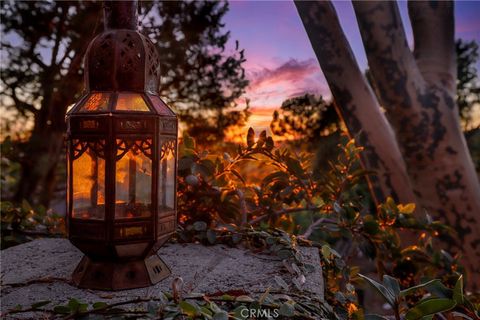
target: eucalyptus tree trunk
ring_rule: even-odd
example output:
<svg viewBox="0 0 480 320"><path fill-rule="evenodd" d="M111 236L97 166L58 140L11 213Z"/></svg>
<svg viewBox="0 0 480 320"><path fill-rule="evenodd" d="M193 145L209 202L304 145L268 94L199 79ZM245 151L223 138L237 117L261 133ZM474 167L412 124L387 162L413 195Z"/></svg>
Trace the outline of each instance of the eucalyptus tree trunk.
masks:
<svg viewBox="0 0 480 320"><path fill-rule="evenodd" d="M403 159L391 128L382 112L374 94L357 64L347 40L344 35L332 4L328 2L322 2L298 1L296 5L306 29L310 40L333 95L337 111L347 127L350 136L356 139L357 144L365 148L362 159L363 166L377 173L369 178L369 184L371 192L377 202L382 202L390 195L396 200L404 203L417 202L412 191Z"/></svg>
<svg viewBox="0 0 480 320"><path fill-rule="evenodd" d="M472 288L478 287L480 268L480 186L461 130L455 96L456 75L453 2L410 2L409 9L414 36L415 48L413 52L409 49L396 2L370 1L354 2L354 8L368 60L373 82L379 99L374 98L364 79L359 77L358 66L352 62L341 64L338 60L353 60L353 56L339 24L332 4L328 2L311 2L297 2L296 5L320 64L341 112L349 130L368 132L369 142L376 152L377 157L382 160L392 156L402 169L406 166L406 171L390 166L384 168L388 176L407 175L418 207L426 210L433 216L442 220L456 230L455 240L446 242L450 250L462 253L463 263L469 274L469 283ZM385 109L388 121L379 125L379 104ZM396 135L387 134L385 141L373 140L374 136L385 136L391 126ZM397 184L392 187L396 193L406 191ZM369 164L365 162L367 168L377 170ZM368 115L360 119L359 112ZM406 201L400 195L399 201Z"/></svg>

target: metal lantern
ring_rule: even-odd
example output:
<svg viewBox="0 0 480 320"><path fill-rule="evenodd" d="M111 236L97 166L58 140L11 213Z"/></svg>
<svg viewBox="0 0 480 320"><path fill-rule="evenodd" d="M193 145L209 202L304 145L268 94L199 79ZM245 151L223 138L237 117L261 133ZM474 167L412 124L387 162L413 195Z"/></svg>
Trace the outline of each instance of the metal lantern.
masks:
<svg viewBox="0 0 480 320"><path fill-rule="evenodd" d="M170 275L170 270L156 254L159 247L166 242L176 228L176 185L177 117L158 95L160 74L158 53L152 42L136 30L137 22L137 1L106 1L104 5L105 31L92 40L85 55L85 94L67 114L68 136L68 192L67 196L68 216L68 232L70 241L85 254L73 274L73 280L80 287L111 290L144 287L155 283Z"/></svg>

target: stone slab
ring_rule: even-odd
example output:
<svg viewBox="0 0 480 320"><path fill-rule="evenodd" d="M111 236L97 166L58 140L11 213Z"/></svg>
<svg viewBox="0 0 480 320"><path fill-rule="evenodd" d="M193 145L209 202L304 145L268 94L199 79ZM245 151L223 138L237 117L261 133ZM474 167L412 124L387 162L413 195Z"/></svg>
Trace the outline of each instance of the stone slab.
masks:
<svg viewBox="0 0 480 320"><path fill-rule="evenodd" d="M281 289L274 279L275 274L280 276L291 284L292 275L288 273L281 260L274 256L253 253L247 249L233 248L221 245L207 246L196 244L167 244L156 253L171 267L172 275L154 286L146 288L110 292L80 289L70 284L70 277L74 269L82 257L82 253L66 239L39 239L34 241L1 251L1 309L3 313L18 304L28 306L41 300L51 300L62 304L72 297L85 302L105 301L111 303L137 297L155 297L161 292L171 292L171 283L177 277L181 277L184 283L183 288L184 294L195 293L214 293L240 289L253 293L265 291L268 287ZM306 281L302 289L316 295L323 300L323 280L318 252L317 248L299 247L305 262L315 266L315 270L306 274ZM42 279L48 280L42 283Z"/></svg>

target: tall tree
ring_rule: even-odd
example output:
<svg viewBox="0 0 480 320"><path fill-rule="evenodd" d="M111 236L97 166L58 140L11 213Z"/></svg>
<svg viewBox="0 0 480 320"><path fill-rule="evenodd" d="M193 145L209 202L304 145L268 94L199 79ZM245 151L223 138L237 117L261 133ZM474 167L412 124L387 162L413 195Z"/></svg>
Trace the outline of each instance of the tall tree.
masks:
<svg viewBox="0 0 480 320"><path fill-rule="evenodd" d="M55 175L57 164L61 158L65 125L64 118L67 106L75 102L83 87L83 77L82 60L87 47L92 38L103 29L102 4L98 1L11 1L1 2L2 51L2 63L1 96L3 108L15 110L19 116L31 117L34 124L29 139L22 146L22 152L18 152L22 173L15 199L19 201L23 199L48 205L56 184ZM226 128L246 120L246 110L234 110L236 100L243 92L248 83L242 65L244 61L243 52L238 47L227 53L225 46L230 34L222 31L222 19L228 8L228 3L224 2L157 2L145 3L143 19L144 31L158 46L161 56L162 83L160 91L188 124L191 130L200 127L207 127L211 135L221 137Z"/></svg>
<svg viewBox="0 0 480 320"><path fill-rule="evenodd" d="M465 130L473 129L471 121L472 119L472 113L475 106L480 106L480 83L476 66L476 62L479 60L478 44L474 41L467 41L460 39L455 42L456 47L457 67L457 101L462 122L463 128Z"/></svg>
<svg viewBox="0 0 480 320"><path fill-rule="evenodd" d="M21 163L22 171L15 200L19 201L24 198L31 201L37 186L41 185L40 202L47 205L55 187L55 174L62 150L65 127L65 109L76 100L83 87L82 60L88 44L98 31L101 24L101 5L97 2L88 2L10 1L2 3L1 17L2 33L2 48L6 58L2 62L1 92L3 101L12 101L4 108L14 108L20 116L32 117L34 124L29 139L21 145L17 160Z"/></svg>
<svg viewBox="0 0 480 320"><path fill-rule="evenodd" d="M464 254L463 262L470 274L470 285L479 284L480 262L480 186L459 124L458 107L455 102L456 77L453 2L409 2L409 10L414 36L415 48L413 53L409 48L396 3L375 1L353 3L373 81L378 90L378 97L374 96L365 78L358 75L359 70L340 25L331 2L295 2L316 54L337 103L349 130L355 132L362 130L369 132L369 142L379 159L393 158L396 163L406 163L401 172L402 176L407 173L417 205L449 224L457 231L456 241L449 243L456 246L455 250ZM384 127L392 128L396 132L387 136L387 141L375 141L372 136L383 135L390 130ZM385 175L397 175L396 170L389 166L385 170ZM378 115L380 105L385 109L388 120ZM364 162L369 169L379 170L370 162ZM363 120L358 114L368 115ZM394 186L395 191L399 191L398 186Z"/></svg>
<svg viewBox="0 0 480 320"><path fill-rule="evenodd" d="M337 131L340 125L338 116L332 103L324 100L322 96L317 96L310 94L293 97L283 101L280 110L275 110L273 114L273 118L271 122L270 127L273 133L279 136L291 137L296 141L303 143L307 143L307 146L315 147L313 144L322 136L327 136Z"/></svg>
<svg viewBox="0 0 480 320"><path fill-rule="evenodd" d="M228 2L210 1L155 1L152 9L143 20L143 28L145 33L149 35L159 48L161 60L162 83L160 89L161 95L167 98L168 102L174 106L180 118L186 126L190 135L195 137L198 143L210 143L214 141L222 141L228 128L237 125L243 125L248 117L248 111L238 107L236 102L243 93L248 84L242 64L245 60L244 51L239 49L238 41L235 48L228 53L226 46L230 36L230 32L223 29L224 25L222 20L229 7Z"/></svg>

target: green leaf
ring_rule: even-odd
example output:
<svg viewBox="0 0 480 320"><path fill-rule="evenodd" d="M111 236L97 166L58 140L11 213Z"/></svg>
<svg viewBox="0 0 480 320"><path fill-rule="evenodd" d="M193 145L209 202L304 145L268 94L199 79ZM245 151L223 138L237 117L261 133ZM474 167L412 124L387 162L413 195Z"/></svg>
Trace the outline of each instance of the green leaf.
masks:
<svg viewBox="0 0 480 320"><path fill-rule="evenodd" d="M400 287L399 283L397 279L392 277L388 275L384 275L383 278L383 285L393 293L395 297L398 297L400 293Z"/></svg>
<svg viewBox="0 0 480 320"><path fill-rule="evenodd" d="M271 151L274 147L274 142L272 138L272 137L268 136L270 137L267 137L265 148L269 151Z"/></svg>
<svg viewBox="0 0 480 320"><path fill-rule="evenodd" d="M80 303L79 301L73 298L71 299L70 299L68 303L68 307L73 311L77 311L79 307Z"/></svg>
<svg viewBox="0 0 480 320"><path fill-rule="evenodd" d="M45 301L40 301L33 304L31 306L32 309L36 309L46 305L52 302L49 300L43 300Z"/></svg>
<svg viewBox="0 0 480 320"><path fill-rule="evenodd" d="M255 135L254 131L251 127L248 129L247 138L247 145L248 147L252 147L254 145L255 141L254 142Z"/></svg>
<svg viewBox="0 0 480 320"><path fill-rule="evenodd" d="M195 149L195 142L193 138L185 134L183 136L183 143L186 148L191 149Z"/></svg>
<svg viewBox="0 0 480 320"><path fill-rule="evenodd" d="M405 205L398 204L400 205L396 206L398 207L400 213L405 214L412 214L415 210L416 207L414 203L409 203Z"/></svg>
<svg viewBox="0 0 480 320"><path fill-rule="evenodd" d="M234 169L230 169L230 173L231 172L244 184L246 183L245 180L238 171Z"/></svg>
<svg viewBox="0 0 480 320"><path fill-rule="evenodd" d="M184 314L193 318L194 317L197 315L197 307L194 305L186 301L181 301L179 304L179 306Z"/></svg>
<svg viewBox="0 0 480 320"><path fill-rule="evenodd" d="M371 235L373 235L378 234L380 230L378 222L370 218L365 217L364 223L363 226L365 232ZM369 217L371 217L370 215Z"/></svg>
<svg viewBox="0 0 480 320"><path fill-rule="evenodd" d="M250 303L254 301L254 299L249 296L245 295L241 295L235 298L236 301L241 302Z"/></svg>
<svg viewBox="0 0 480 320"><path fill-rule="evenodd" d="M435 283L439 283L441 284L440 280L436 279L434 279L427 282L411 287L400 291L400 297L404 297L416 291L417 290L431 286L435 284Z"/></svg>
<svg viewBox="0 0 480 320"><path fill-rule="evenodd" d="M291 317L295 315L295 310L294 306L288 303L283 303L280 307L278 313L279 311L279 315L287 317Z"/></svg>
<svg viewBox="0 0 480 320"><path fill-rule="evenodd" d="M95 302L93 305L93 309L97 309L104 308L108 306L108 304L104 302Z"/></svg>
<svg viewBox="0 0 480 320"><path fill-rule="evenodd" d="M216 232L214 230L208 229L206 233L207 237L208 240L210 244L215 244L216 240Z"/></svg>
<svg viewBox="0 0 480 320"><path fill-rule="evenodd" d="M456 302L453 299L439 298L430 299L421 301L407 312L405 316L405 320L414 320L421 319L426 316L433 315L437 313L444 312L450 310L456 306Z"/></svg>
<svg viewBox="0 0 480 320"><path fill-rule="evenodd" d="M208 307L203 306L199 308L201 309L200 310L202 314L203 315L207 317L207 319L210 319L213 314L212 311L207 308Z"/></svg>
<svg viewBox="0 0 480 320"><path fill-rule="evenodd" d="M453 299L456 303L460 305L463 304L464 300L463 291L463 275L460 275L460 276L456 282L456 283L453 290Z"/></svg>
<svg viewBox="0 0 480 320"><path fill-rule="evenodd" d="M215 320L228 320L228 313L224 311L219 312L215 313L212 319Z"/></svg>
<svg viewBox="0 0 480 320"><path fill-rule="evenodd" d="M59 314L69 314L71 313L71 309L67 306L56 306L53 308L53 312Z"/></svg>
<svg viewBox="0 0 480 320"><path fill-rule="evenodd" d="M288 181L289 175L285 172L281 171L277 171L268 175L263 179L262 184L265 186L271 183L271 182L280 180L283 181Z"/></svg>
<svg viewBox="0 0 480 320"><path fill-rule="evenodd" d="M264 129L260 134L258 139L257 142L257 147L260 148L265 144L266 138L266 132Z"/></svg>
<svg viewBox="0 0 480 320"><path fill-rule="evenodd" d="M233 310L234 314L234 317L237 319L246 320L247 318L247 317L243 315L248 315L248 309L246 306L242 305ZM247 311L242 311L246 309Z"/></svg>
<svg viewBox="0 0 480 320"><path fill-rule="evenodd" d="M197 231L206 231L207 229L207 224L203 221L198 221L193 224L193 227L196 232Z"/></svg>
<svg viewBox="0 0 480 320"><path fill-rule="evenodd" d="M288 157L286 161L287 167L290 172L297 176L302 176L304 175L304 171L300 163L297 159L292 158Z"/></svg>
<svg viewBox="0 0 480 320"><path fill-rule="evenodd" d="M395 297L393 293L384 286L381 284L372 279L368 278L368 277L361 274L357 274L373 287L384 297L388 304L390 304L393 308L395 305Z"/></svg>

